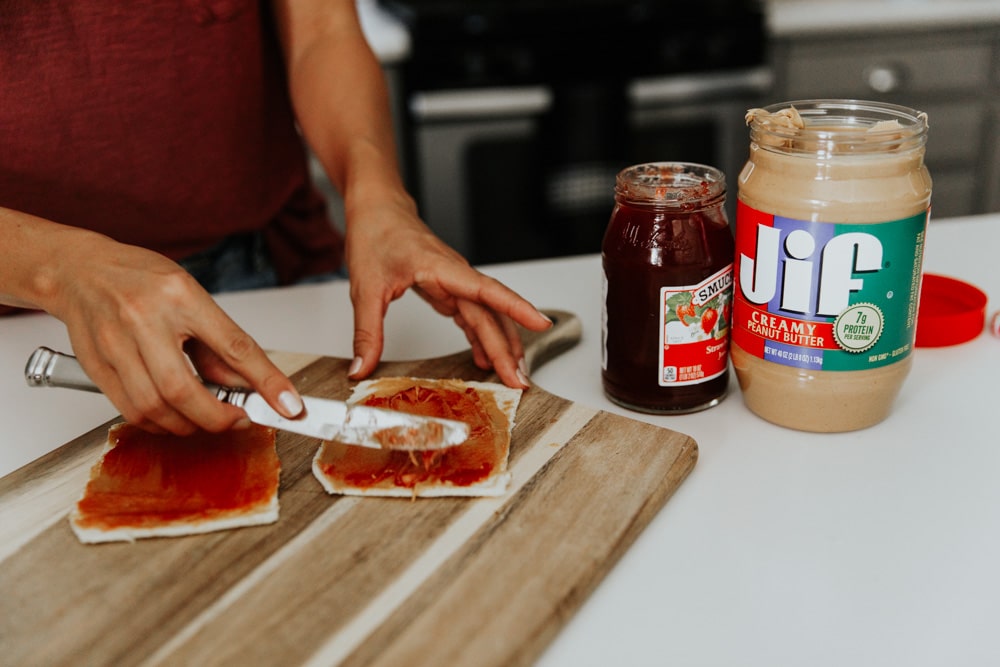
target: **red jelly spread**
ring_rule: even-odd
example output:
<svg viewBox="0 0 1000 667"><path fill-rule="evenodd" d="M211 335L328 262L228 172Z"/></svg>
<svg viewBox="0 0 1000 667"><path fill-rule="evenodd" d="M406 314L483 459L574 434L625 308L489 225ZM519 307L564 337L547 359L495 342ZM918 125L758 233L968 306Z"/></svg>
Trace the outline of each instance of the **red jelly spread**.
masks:
<svg viewBox="0 0 1000 667"><path fill-rule="evenodd" d="M188 522L234 516L270 503L278 489L280 465L275 449L275 430L259 426L215 434L201 432L188 436L159 435L149 433L129 424L117 424L109 432L110 448L104 455L77 506L77 525L84 528L110 529L126 527L151 527L177 522Z"/></svg>
<svg viewBox="0 0 1000 667"><path fill-rule="evenodd" d="M469 486L483 481L506 464L510 440L508 419L491 393L448 381L424 381L405 378L387 380L377 393L363 400L364 405L422 415L465 421L470 427L470 437L460 445L440 450L411 452L350 446L339 443L328 443L318 464L321 471L333 482L356 488L393 487L415 488L419 485L438 485Z"/></svg>

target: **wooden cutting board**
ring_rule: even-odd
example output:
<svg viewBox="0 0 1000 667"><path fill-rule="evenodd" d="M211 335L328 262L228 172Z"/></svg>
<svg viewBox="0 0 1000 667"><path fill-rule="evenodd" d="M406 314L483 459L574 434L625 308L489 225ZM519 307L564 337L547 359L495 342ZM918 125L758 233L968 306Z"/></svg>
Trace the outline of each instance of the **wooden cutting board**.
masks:
<svg viewBox="0 0 1000 667"><path fill-rule="evenodd" d="M693 439L673 431L575 404L534 387L524 393L511 440L512 489L502 498L409 500L328 496L310 471L316 440L281 432L277 446L282 465L278 523L194 536L86 546L78 542L65 519L101 450L110 424L104 424L0 481L0 663L16 665L217 665L518 665L531 664L690 472L699 452ZM304 394L346 399L351 388L345 374L350 360L277 353L274 357ZM469 351L431 360L383 363L376 375L496 381L495 375L475 368ZM550 311L557 325L544 335L525 335L531 368L579 341L580 321L569 313Z"/></svg>

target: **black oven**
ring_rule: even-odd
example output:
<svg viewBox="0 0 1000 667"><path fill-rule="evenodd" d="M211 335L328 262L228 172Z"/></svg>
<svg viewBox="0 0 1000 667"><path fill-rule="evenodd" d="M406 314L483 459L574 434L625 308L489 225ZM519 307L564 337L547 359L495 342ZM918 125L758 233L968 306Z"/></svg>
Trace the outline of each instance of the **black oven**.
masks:
<svg viewBox="0 0 1000 667"><path fill-rule="evenodd" d="M597 252L611 211L615 173L624 166L641 162L675 160L706 163L723 169L730 181L730 204L735 201L735 179L748 151L744 112L765 102L771 79L765 64L764 15L759 3L749 0L704 0L684 3L656 0L383 0L382 5L401 19L411 31L412 55L400 68L397 93L403 106L401 125L406 175L424 218L439 235L473 262L484 263Z"/></svg>

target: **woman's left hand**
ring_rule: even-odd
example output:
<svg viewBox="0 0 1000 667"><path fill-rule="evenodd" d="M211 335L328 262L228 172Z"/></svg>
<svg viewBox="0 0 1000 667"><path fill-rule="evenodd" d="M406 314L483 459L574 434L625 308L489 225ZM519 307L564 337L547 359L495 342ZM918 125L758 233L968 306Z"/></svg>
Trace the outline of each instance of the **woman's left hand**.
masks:
<svg viewBox="0 0 1000 667"><path fill-rule="evenodd" d="M552 322L529 302L500 282L477 271L458 253L443 242L418 218L412 200L402 195L398 201L381 201L377 207L370 206L348 218L346 255L351 282L351 297L354 309L354 361L349 372L352 378L359 379L371 374L381 357L384 342L383 323L389 304L411 288L441 314L452 318L463 331L471 346L475 363L482 369L492 368L507 386L526 389L529 383L517 324L534 331L545 330Z"/></svg>
<svg viewBox="0 0 1000 667"><path fill-rule="evenodd" d="M474 270L464 258L437 238L418 216L413 200L407 195L400 176L386 83L380 66L361 28L355 0L274 0L274 16L285 57L291 96L301 131L344 200L346 219L346 255L355 320L354 361L349 372L352 378L364 378L375 369L383 350L383 324L388 305L411 287L440 313L453 318L470 342L476 364L485 369L492 367L503 382L515 388L528 386L522 346L516 324L538 332L552 323L526 300L497 281Z"/></svg>

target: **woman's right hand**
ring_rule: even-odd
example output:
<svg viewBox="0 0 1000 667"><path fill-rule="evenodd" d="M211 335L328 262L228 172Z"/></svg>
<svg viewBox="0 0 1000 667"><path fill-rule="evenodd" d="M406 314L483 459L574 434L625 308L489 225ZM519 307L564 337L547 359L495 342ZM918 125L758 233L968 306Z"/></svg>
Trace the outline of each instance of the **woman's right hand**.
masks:
<svg viewBox="0 0 1000 667"><path fill-rule="evenodd" d="M300 414L303 403L290 380L271 362L257 343L221 310L209 294L179 265L158 253L118 242L94 233L31 218L26 229L11 230L8 220L0 214L0 240L18 240L8 270L0 270L0 292L9 304L42 308L65 322L74 352L86 372L128 421L150 431L188 434L198 429L217 432L250 424L243 409L218 401L201 383L194 371L206 380L224 385L252 387L287 418Z"/></svg>

